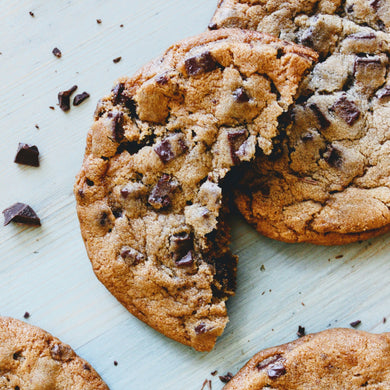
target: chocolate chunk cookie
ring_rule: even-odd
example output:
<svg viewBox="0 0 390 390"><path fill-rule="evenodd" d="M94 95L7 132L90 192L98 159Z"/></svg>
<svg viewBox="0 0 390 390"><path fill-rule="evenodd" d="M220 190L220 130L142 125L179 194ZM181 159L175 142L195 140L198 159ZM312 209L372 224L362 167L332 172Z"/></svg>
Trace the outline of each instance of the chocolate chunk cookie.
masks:
<svg viewBox="0 0 390 390"><path fill-rule="evenodd" d="M290 1L290 8L277 9L260 5L251 7L252 12L259 11L258 23L249 27L262 28L266 25L279 35L312 48L320 54L320 60L303 82L296 104L284 118L281 128L280 145L269 155L260 155L250 169L246 169L240 188L236 194L236 202L241 213L264 235L286 242L309 242L328 245L348 243L371 237L390 230L390 165L388 161L390 134L390 117L389 34L351 21L337 2L305 2L307 7L300 12L295 6L302 2ZM354 11L359 9L370 2L355 2ZM277 16L281 18L278 25L271 21Z"/></svg>
<svg viewBox="0 0 390 390"><path fill-rule="evenodd" d="M0 388L6 390L79 390L108 390L108 386L103 381L89 363L77 356L70 346L64 344L59 340L43 330L12 318L0 317Z"/></svg>
<svg viewBox="0 0 390 390"><path fill-rule="evenodd" d="M221 181L234 165L252 159L258 146L266 154L272 153L274 137L278 134L278 118L288 109L302 76L311 66L316 56L312 51L260 33L228 29L223 31L207 32L174 45L159 58L144 67L134 77L121 79L109 95L100 101L96 110L95 121L88 135L84 162L74 187L81 230L95 274L110 291L132 314L167 336L201 351L210 350L227 323L225 300L234 294L236 259L229 250L229 229L225 222Z"/></svg>
<svg viewBox="0 0 390 390"><path fill-rule="evenodd" d="M325 331L303 337L293 342L259 352L248 362L224 388L224 390L242 390L281 389L285 390L308 389L346 389L350 390L361 389L390 389L390 333L378 334L372 334L360 331L340 328Z"/></svg>

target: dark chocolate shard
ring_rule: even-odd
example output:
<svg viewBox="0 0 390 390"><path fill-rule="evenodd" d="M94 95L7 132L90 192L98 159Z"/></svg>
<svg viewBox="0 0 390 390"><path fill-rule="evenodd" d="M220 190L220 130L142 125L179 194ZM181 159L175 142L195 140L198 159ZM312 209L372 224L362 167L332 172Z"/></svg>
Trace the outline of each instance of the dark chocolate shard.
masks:
<svg viewBox="0 0 390 390"><path fill-rule="evenodd" d="M194 328L196 334L198 335L206 333L208 330L208 329L205 323L202 322Z"/></svg>
<svg viewBox="0 0 390 390"><path fill-rule="evenodd" d="M60 50L56 47L52 50L53 55L58 58L61 58L62 56L62 54Z"/></svg>
<svg viewBox="0 0 390 390"><path fill-rule="evenodd" d="M51 357L55 360L63 362L66 362L72 360L74 354L71 348L65 345L61 344L54 344L51 349L50 351Z"/></svg>
<svg viewBox="0 0 390 390"><path fill-rule="evenodd" d="M348 100L346 96L343 96L335 102L331 108L340 117L350 126L352 126L359 118L361 113L359 109L356 104L352 101Z"/></svg>
<svg viewBox="0 0 390 390"><path fill-rule="evenodd" d="M351 328L352 327L355 328L359 326L361 324L361 320L357 320L350 323Z"/></svg>
<svg viewBox="0 0 390 390"><path fill-rule="evenodd" d="M25 319L31 318L30 317L30 313L26 311L23 316Z"/></svg>
<svg viewBox="0 0 390 390"><path fill-rule="evenodd" d="M379 99L383 99L389 97L390 97L390 86L385 86L385 87L377 91L376 96Z"/></svg>
<svg viewBox="0 0 390 390"><path fill-rule="evenodd" d="M282 356L280 355L275 355L267 358L262 361L256 366L258 370L261 370L266 368L270 365L282 359Z"/></svg>
<svg viewBox="0 0 390 390"><path fill-rule="evenodd" d="M193 240L190 234L186 232L181 232L183 233L174 234L170 239L170 250L172 253L173 259L175 262L184 258L193 247Z"/></svg>
<svg viewBox="0 0 390 390"><path fill-rule="evenodd" d="M224 383L227 383L232 379L234 375L230 372L229 371L226 375L220 376L219 375L219 379Z"/></svg>
<svg viewBox="0 0 390 390"><path fill-rule="evenodd" d="M76 106L80 105L83 102L90 97L89 93L88 93L84 91L84 92L75 96L73 101L73 105Z"/></svg>
<svg viewBox="0 0 390 390"><path fill-rule="evenodd" d="M342 153L338 148L333 145L328 145L326 150L323 155L324 160L331 166L335 168L340 168L342 164L343 160Z"/></svg>
<svg viewBox="0 0 390 390"><path fill-rule="evenodd" d="M154 149L154 150L157 154L162 162L166 163L174 159L175 157L170 141L166 139L160 142Z"/></svg>
<svg viewBox="0 0 390 390"><path fill-rule="evenodd" d="M117 142L120 142L124 137L123 118L124 120L123 112L119 111L115 111L113 112L109 112L108 114L108 118L111 118L111 127L113 139Z"/></svg>
<svg viewBox="0 0 390 390"><path fill-rule="evenodd" d="M248 136L247 130L245 129L239 129L241 130L230 131L227 136L230 147L230 151L232 160L235 165L239 164L240 160L239 156L237 154L240 149L246 140Z"/></svg>
<svg viewBox="0 0 390 390"><path fill-rule="evenodd" d="M125 246L120 250L120 255L125 262L130 265L136 265L145 260L145 256L141 253L133 248L129 246Z"/></svg>
<svg viewBox="0 0 390 390"><path fill-rule="evenodd" d="M27 165L35 167L39 167L39 151L36 145L30 145L23 143L19 143L18 146L17 152L14 161L15 163Z"/></svg>
<svg viewBox="0 0 390 390"><path fill-rule="evenodd" d="M116 105L122 102L123 96L122 94L125 88L125 84L123 83L119 83L112 89L113 97L113 104Z"/></svg>
<svg viewBox="0 0 390 390"><path fill-rule="evenodd" d="M112 89L113 97L113 104L116 105L120 104L126 107L129 111L132 118L138 118L136 111L136 104L134 100L125 93L125 84L123 83L119 83Z"/></svg>
<svg viewBox="0 0 390 390"><path fill-rule="evenodd" d="M2 212L4 216L4 226L8 225L11 221L14 222L26 224L31 225L39 226L41 225L39 217L29 205L19 202L7 208Z"/></svg>
<svg viewBox="0 0 390 390"><path fill-rule="evenodd" d="M59 92L58 97L59 105L61 109L65 112L69 111L70 109L70 98L72 94L76 91L77 87L77 85L75 85L70 88L70 89L65 91Z"/></svg>
<svg viewBox="0 0 390 390"><path fill-rule="evenodd" d="M233 96L236 102L240 103L244 103L249 102L250 98L244 88L240 87L233 92Z"/></svg>
<svg viewBox="0 0 390 390"><path fill-rule="evenodd" d="M175 260L175 264L180 267L184 267L193 265L194 262L193 253L192 251L188 251L188 252L185 256L180 259Z"/></svg>
<svg viewBox="0 0 390 390"><path fill-rule="evenodd" d="M178 185L177 181L173 179L170 175L164 173L152 190L149 196L148 201L151 206L156 209L160 209L169 207L172 203L172 199L171 199L173 192L177 189Z"/></svg>
<svg viewBox="0 0 390 390"><path fill-rule="evenodd" d="M305 336L306 332L305 334L305 327L299 326L298 327L297 335L299 338Z"/></svg>
<svg viewBox="0 0 390 390"><path fill-rule="evenodd" d="M282 362L277 362L275 363L270 365L267 370L267 373L270 379L276 379L286 374L286 369Z"/></svg>
<svg viewBox="0 0 390 390"><path fill-rule="evenodd" d="M317 105L318 104L312 103L311 102L308 106L314 113L321 127L321 129L327 129L330 125L331 124L330 122L323 113Z"/></svg>
<svg viewBox="0 0 390 390"><path fill-rule="evenodd" d="M189 58L185 61L185 65L186 71L188 75L193 76L204 73L210 72L214 70L218 67L218 64L209 51L207 51L197 56Z"/></svg>

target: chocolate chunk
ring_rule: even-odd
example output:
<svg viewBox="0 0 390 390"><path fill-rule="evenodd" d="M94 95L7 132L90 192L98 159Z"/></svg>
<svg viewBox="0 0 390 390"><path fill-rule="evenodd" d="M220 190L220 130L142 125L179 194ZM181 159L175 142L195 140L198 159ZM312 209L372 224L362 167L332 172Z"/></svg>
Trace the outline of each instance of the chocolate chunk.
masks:
<svg viewBox="0 0 390 390"><path fill-rule="evenodd" d="M102 20L100 19L96 19L97 24L101 24L102 22Z"/></svg>
<svg viewBox="0 0 390 390"><path fill-rule="evenodd" d="M354 328L360 325L361 324L361 320L358 320L354 321L350 323L350 326Z"/></svg>
<svg viewBox="0 0 390 390"><path fill-rule="evenodd" d="M240 130L232 131L228 133L227 137L230 145L230 151L232 160L235 165L239 164L240 160L238 156L238 152L246 140L248 135L246 129L242 129Z"/></svg>
<svg viewBox="0 0 390 390"><path fill-rule="evenodd" d="M270 357L269 357L265 359L256 366L259 370L261 370L268 367L268 366L281 360L282 359L281 355L275 355Z"/></svg>
<svg viewBox="0 0 390 390"><path fill-rule="evenodd" d="M374 0L370 2L370 6L376 10L376 12L379 8L381 4L381 0Z"/></svg>
<svg viewBox="0 0 390 390"><path fill-rule="evenodd" d="M172 201L171 197L173 193L177 188L178 184L171 176L167 174L163 174L161 178L160 178L155 186L152 190L148 199L149 204L153 206L153 208L157 209L166 208L170 206Z"/></svg>
<svg viewBox="0 0 390 390"><path fill-rule="evenodd" d="M57 58L61 58L62 56L62 54L60 50L56 47L52 50L53 55L57 57Z"/></svg>
<svg viewBox="0 0 390 390"><path fill-rule="evenodd" d="M58 94L58 98L60 107L64 112L66 112L70 110L70 98L77 88L77 85L72 86L69 90L63 91Z"/></svg>
<svg viewBox="0 0 390 390"><path fill-rule="evenodd" d="M173 260L179 265L177 262L181 262L180 265L184 265L181 261L185 257L186 257L193 247L193 240L190 234L186 232L175 234L170 238L170 250L173 255Z"/></svg>
<svg viewBox="0 0 390 390"><path fill-rule="evenodd" d="M26 319L28 319L30 317L30 313L29 312L25 312L23 317Z"/></svg>
<svg viewBox="0 0 390 390"><path fill-rule="evenodd" d="M160 158L160 160L164 163L166 163L174 159L175 157L170 141L166 139L162 141L154 148L154 150Z"/></svg>
<svg viewBox="0 0 390 390"><path fill-rule="evenodd" d="M113 62L116 63L120 62L122 58L121 56L118 57L113 59Z"/></svg>
<svg viewBox="0 0 390 390"><path fill-rule="evenodd" d="M369 40L377 38L375 37L377 36L373 33L367 33L361 32L363 33L358 33L352 34L347 37L348 38L356 40L364 39L365 40Z"/></svg>
<svg viewBox="0 0 390 390"><path fill-rule="evenodd" d="M305 327L299 326L298 327L297 336L300 337L301 337L305 336L306 332L305 334Z"/></svg>
<svg viewBox="0 0 390 390"><path fill-rule="evenodd" d="M379 99L383 99L389 97L390 97L390 86L385 86L385 87L378 91L377 90L376 97Z"/></svg>
<svg viewBox="0 0 390 390"><path fill-rule="evenodd" d="M22 351L17 351L19 352L15 352L13 355L13 359L16 360L21 360L23 356L22 353Z"/></svg>
<svg viewBox="0 0 390 390"><path fill-rule="evenodd" d="M307 142L312 140L314 139L314 135L311 133L305 133L301 138L303 142Z"/></svg>
<svg viewBox="0 0 390 390"><path fill-rule="evenodd" d="M240 103L244 103L249 102L250 98L244 88L240 87L241 88L236 89L233 93L234 98L236 102Z"/></svg>
<svg viewBox="0 0 390 390"><path fill-rule="evenodd" d="M335 102L331 108L331 109L335 111L337 115L343 119L349 126L351 126L359 119L360 115L360 111L357 106L353 101L348 100L346 96L342 96L340 99Z"/></svg>
<svg viewBox="0 0 390 390"><path fill-rule="evenodd" d="M121 249L120 254L120 256L130 265L136 265L145 260L145 256L141 253L133 248L129 246L125 246Z"/></svg>
<svg viewBox="0 0 390 390"><path fill-rule="evenodd" d="M321 127L321 129L327 129L330 125L331 124L330 122L322 112L318 106L314 103L310 103L308 106L314 113L316 116L319 123Z"/></svg>
<svg viewBox="0 0 390 390"><path fill-rule="evenodd" d="M116 105L121 104L125 106L130 112L130 116L133 118L137 118L136 107L135 101L130 97L125 94L125 84L123 83L119 83L114 87L112 91L113 95L113 104Z"/></svg>
<svg viewBox="0 0 390 390"><path fill-rule="evenodd" d="M116 105L122 102L123 98L123 96L122 94L125 88L125 84L123 83L119 83L112 89L113 97L113 104Z"/></svg>
<svg viewBox="0 0 390 390"><path fill-rule="evenodd" d="M193 256L193 252L191 251L189 251L185 256L180 259L176 260L175 263L176 265L180 267L191 266L194 262Z"/></svg>
<svg viewBox="0 0 390 390"><path fill-rule="evenodd" d="M286 369L282 362L277 362L275 363L270 365L267 370L267 373L270 379L276 379L286 374Z"/></svg>
<svg viewBox="0 0 390 390"><path fill-rule="evenodd" d="M62 344L54 344L51 349L50 351L51 357L55 360L65 362L71 360L73 357L73 352L70 347L67 346Z"/></svg>
<svg viewBox="0 0 390 390"><path fill-rule="evenodd" d="M54 110L55 110L55 107L53 106L49 106L49 109Z"/></svg>
<svg viewBox="0 0 390 390"><path fill-rule="evenodd" d="M94 184L95 183L91 180L87 178L86 179L86 184L89 186L93 186Z"/></svg>
<svg viewBox="0 0 390 390"><path fill-rule="evenodd" d="M342 152L336 147L332 145L328 145L323 157L327 163L331 166L335 168L340 168L342 164L343 159L342 156Z"/></svg>
<svg viewBox="0 0 390 390"><path fill-rule="evenodd" d="M123 119L124 120L123 112L119 111L115 111L113 112L109 112L108 114L108 118L111 118L111 127L113 139L117 142L120 142L124 137Z"/></svg>
<svg viewBox="0 0 390 390"><path fill-rule="evenodd" d="M36 145L30 145L23 143L19 143L18 146L17 152L14 161L15 163L27 165L35 167L39 167L39 151Z"/></svg>
<svg viewBox="0 0 390 390"><path fill-rule="evenodd" d="M208 330L205 323L202 322L194 328L196 334L198 335L206 333Z"/></svg>
<svg viewBox="0 0 390 390"><path fill-rule="evenodd" d="M234 375L230 372L229 371L226 375L220 376L219 375L219 379L224 383L227 383L232 379Z"/></svg>
<svg viewBox="0 0 390 390"><path fill-rule="evenodd" d="M218 25L215 23L211 23L208 25L208 29L210 30L214 30L218 29Z"/></svg>
<svg viewBox="0 0 390 390"><path fill-rule="evenodd" d="M197 56L190 58L185 61L185 65L186 71L188 75L192 76L212 71L217 68L218 64L209 51L207 51Z"/></svg>
<svg viewBox="0 0 390 390"><path fill-rule="evenodd" d="M79 94L74 97L73 104L74 106L78 106L79 105L91 96L88 94L90 93L84 92L80 94Z"/></svg>
<svg viewBox="0 0 390 390"><path fill-rule="evenodd" d="M32 208L26 204L20 203L16 203L9 207L2 212L4 216L4 226L8 225L11 221L14 222L32 225L40 226L41 224L39 218Z"/></svg>

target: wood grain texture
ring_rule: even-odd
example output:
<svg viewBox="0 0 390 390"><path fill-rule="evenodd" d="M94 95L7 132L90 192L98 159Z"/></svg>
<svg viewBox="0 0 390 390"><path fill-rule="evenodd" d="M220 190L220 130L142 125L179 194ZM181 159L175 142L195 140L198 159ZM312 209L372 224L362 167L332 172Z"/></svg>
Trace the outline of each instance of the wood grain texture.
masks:
<svg viewBox="0 0 390 390"><path fill-rule="evenodd" d="M231 321L213 351L206 354L198 353L162 336L133 317L113 298L94 276L81 239L72 191L74 177L81 165L87 132L97 100L108 92L118 77L131 74L174 42L204 30L216 6L215 0L149 0L145 1L131 0L0 0L0 108L1 143L0 210L17 201L29 203L42 219L42 228L32 228L14 225L0 228L0 314L22 319L26 310L32 314L28 322L41 327L72 346L80 356L90 361L112 390L129 389L200 389L205 378L212 379L213 390L222 388L222 383L209 373L217 369L220 376L229 371L236 372L257 350L293 340L299 324L305 326L307 331L316 332L330 327L349 326L350 321L362 320L360 329L375 332L390 331L390 296L389 235L361 243L338 247L317 247L310 245L290 245L272 241L261 236L236 216L231 217L234 238L232 250L240 256L237 294L228 304ZM37 144L41 152L41 167L36 169L12 163L18 142ZM79 85L78 93L88 91L92 97L65 115L57 105L57 93L74 85ZM54 47L59 47L63 55L59 60L51 52ZM111 61L118 56L123 57L117 65ZM383 318L388 316L389 321L383 324Z"/></svg>

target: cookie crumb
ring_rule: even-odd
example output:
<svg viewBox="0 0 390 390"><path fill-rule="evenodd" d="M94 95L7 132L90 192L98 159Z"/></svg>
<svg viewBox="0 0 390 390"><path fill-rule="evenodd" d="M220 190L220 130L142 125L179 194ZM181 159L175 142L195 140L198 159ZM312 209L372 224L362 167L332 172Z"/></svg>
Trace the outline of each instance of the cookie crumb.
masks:
<svg viewBox="0 0 390 390"><path fill-rule="evenodd" d="M305 331L305 327L303 327L299 325L298 327L297 336L300 338L306 335Z"/></svg>
<svg viewBox="0 0 390 390"><path fill-rule="evenodd" d="M219 372L216 370L210 373L212 374L210 375L214 376Z"/></svg>
<svg viewBox="0 0 390 390"><path fill-rule="evenodd" d="M223 383L227 383L233 378L233 374L230 372L228 372L228 373L222 376L219 376L219 378Z"/></svg>
<svg viewBox="0 0 390 390"><path fill-rule="evenodd" d="M260 271L264 272L265 271L265 267L263 263L260 268Z"/></svg>
<svg viewBox="0 0 390 390"><path fill-rule="evenodd" d="M55 110L55 107L53 106L49 106L49 109L54 110Z"/></svg>
<svg viewBox="0 0 390 390"><path fill-rule="evenodd" d="M357 320L350 323L351 328L352 327L355 328L361 324L361 320Z"/></svg>
<svg viewBox="0 0 390 390"><path fill-rule="evenodd" d="M340 255L335 256L335 259L339 259L343 258L344 255L340 254Z"/></svg>
<svg viewBox="0 0 390 390"><path fill-rule="evenodd" d="M387 321L387 319L385 316L383 319L383 323L384 325Z"/></svg>
<svg viewBox="0 0 390 390"><path fill-rule="evenodd" d="M118 366L118 362L116 360L113 362L114 366Z"/></svg>
<svg viewBox="0 0 390 390"><path fill-rule="evenodd" d="M35 14L31 11L29 11L29 13L31 17L35 17Z"/></svg>
<svg viewBox="0 0 390 390"><path fill-rule="evenodd" d="M27 319L30 317L30 313L26 311L23 316L26 320Z"/></svg>
<svg viewBox="0 0 390 390"><path fill-rule="evenodd" d="M120 56L114 59L113 60L114 63L117 63L121 61L122 57Z"/></svg>
<svg viewBox="0 0 390 390"><path fill-rule="evenodd" d="M56 47L52 50L52 53L55 57L60 58L62 57L62 53L61 50Z"/></svg>

